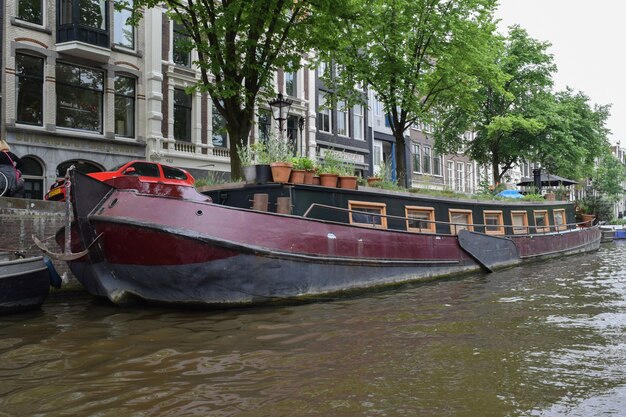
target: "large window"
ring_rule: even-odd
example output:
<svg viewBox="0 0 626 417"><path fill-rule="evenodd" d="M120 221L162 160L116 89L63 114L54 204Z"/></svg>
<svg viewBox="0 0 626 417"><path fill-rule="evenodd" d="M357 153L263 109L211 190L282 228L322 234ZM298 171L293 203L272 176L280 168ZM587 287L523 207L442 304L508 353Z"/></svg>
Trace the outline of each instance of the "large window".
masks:
<svg viewBox="0 0 626 417"><path fill-rule="evenodd" d="M454 162L452 161L447 161L447 186L451 189L453 188L455 183L454 166Z"/></svg>
<svg viewBox="0 0 626 417"><path fill-rule="evenodd" d="M35 24L39 25L43 25L43 13L42 0L20 0L18 3L18 9L17 18L24 21Z"/></svg>
<svg viewBox="0 0 626 417"><path fill-rule="evenodd" d="M554 223L556 230L564 230L567 228L566 223L566 218L565 209L554 209L553 213L554 219Z"/></svg>
<svg viewBox="0 0 626 417"><path fill-rule="evenodd" d="M180 24L175 22L173 30L173 61L178 65L189 67L191 66L191 47L190 38L184 26Z"/></svg>
<svg viewBox="0 0 626 417"><path fill-rule="evenodd" d="M512 211L511 216L513 228L513 234L528 234L528 216L526 211Z"/></svg>
<svg viewBox="0 0 626 417"><path fill-rule="evenodd" d="M80 14L80 23L85 26L102 30L106 30L106 8L107 2L104 0L79 0Z"/></svg>
<svg viewBox="0 0 626 417"><path fill-rule="evenodd" d="M362 105L355 105L353 108L353 115L354 127L353 129L354 139L363 140L364 138L364 113Z"/></svg>
<svg viewBox="0 0 626 417"><path fill-rule="evenodd" d="M407 220L407 230L417 232L435 233L435 217L434 208L430 207L406 206L405 209Z"/></svg>
<svg viewBox="0 0 626 417"><path fill-rule="evenodd" d="M127 22L131 15L131 10L124 9L119 11L117 10L114 11L114 44L130 49L134 49L134 27Z"/></svg>
<svg viewBox="0 0 626 417"><path fill-rule="evenodd" d="M550 231L550 225L547 210L534 210L533 213L537 232L541 232L546 233Z"/></svg>
<svg viewBox="0 0 626 417"><path fill-rule="evenodd" d="M326 132L331 133L331 114L330 109L326 108L325 109L326 101L325 95L320 93L318 97L318 110L317 117L318 127L317 125L318 130L322 132Z"/></svg>
<svg viewBox="0 0 626 417"><path fill-rule="evenodd" d="M431 148L424 145L423 150L423 157L422 172L428 174L432 173L431 172Z"/></svg>
<svg viewBox="0 0 626 417"><path fill-rule="evenodd" d="M285 91L288 96L297 97L297 73L293 72L288 72L290 73L285 73Z"/></svg>
<svg viewBox="0 0 626 417"><path fill-rule="evenodd" d="M258 118L259 138L260 142L265 143L267 142L271 128L271 124L272 116L271 112L265 109L261 109L259 112Z"/></svg>
<svg viewBox="0 0 626 417"><path fill-rule="evenodd" d="M92 131L101 133L103 129L103 122L104 72L92 69L56 62L56 84L57 110L56 125L62 127Z"/></svg>
<svg viewBox="0 0 626 417"><path fill-rule="evenodd" d="M337 134L344 136L349 136L348 125L348 112L346 108L346 103L343 101L339 101L337 108Z"/></svg>
<svg viewBox="0 0 626 417"><path fill-rule="evenodd" d="M418 144L413 144L412 147L412 153L413 169L412 167L413 172L417 173L421 172L421 166L420 145Z"/></svg>
<svg viewBox="0 0 626 417"><path fill-rule="evenodd" d="M484 217L485 233L495 235L504 235L503 216L502 211L497 211L485 210L483 213Z"/></svg>
<svg viewBox="0 0 626 417"><path fill-rule="evenodd" d="M387 228L386 209L386 205L383 203L377 203L358 201L349 201L350 217L350 224L357 224L363 226L382 228Z"/></svg>
<svg viewBox="0 0 626 417"><path fill-rule="evenodd" d="M442 175L442 163L441 156L435 151L433 151L433 162L432 171L433 175L440 176Z"/></svg>
<svg viewBox="0 0 626 417"><path fill-rule="evenodd" d="M17 95L17 122L35 125L43 126L43 71L44 61L42 58L26 55L16 54Z"/></svg>
<svg viewBox="0 0 626 417"><path fill-rule="evenodd" d="M226 122L223 116L219 112L213 104L212 111L212 142L214 146L218 147L227 148L227 139L228 138L226 126Z"/></svg>
<svg viewBox="0 0 626 417"><path fill-rule="evenodd" d="M177 140L191 142L191 132L192 96L187 94L184 90L178 89L174 89L174 138Z"/></svg>
<svg viewBox="0 0 626 417"><path fill-rule="evenodd" d="M135 81L133 78L122 76L115 76L115 133L120 136L127 137L134 137L135 117Z"/></svg>
<svg viewBox="0 0 626 417"><path fill-rule="evenodd" d="M458 231L467 229L468 230L473 230L473 218L471 210L449 209L449 214L451 233L454 235L458 234Z"/></svg>
<svg viewBox="0 0 626 417"><path fill-rule="evenodd" d="M464 188L464 163L462 162L457 162L456 167L457 165L456 174L456 190L460 192L463 192Z"/></svg>

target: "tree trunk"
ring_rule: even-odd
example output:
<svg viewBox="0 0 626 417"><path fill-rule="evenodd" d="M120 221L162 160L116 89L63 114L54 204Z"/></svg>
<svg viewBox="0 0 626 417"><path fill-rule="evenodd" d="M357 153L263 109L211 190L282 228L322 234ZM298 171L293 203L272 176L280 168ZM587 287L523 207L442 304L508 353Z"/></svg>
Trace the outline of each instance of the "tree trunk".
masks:
<svg viewBox="0 0 626 417"><path fill-rule="evenodd" d="M500 174L499 161L495 157L492 161L492 169L493 181L493 185L495 185L500 182Z"/></svg>
<svg viewBox="0 0 626 417"><path fill-rule="evenodd" d="M242 177L242 169L241 162L237 153L237 148L247 145L249 140L250 130L252 125L251 120L246 120L245 112L241 112L240 117L235 117L235 120L228 120L231 118L226 118L227 123L227 127L230 143L230 161L231 181Z"/></svg>
<svg viewBox="0 0 626 417"><path fill-rule="evenodd" d="M409 187L407 186L408 180L406 162L406 145L405 138L403 132L398 132L393 131L396 142L395 150L396 170L396 175L398 185Z"/></svg>

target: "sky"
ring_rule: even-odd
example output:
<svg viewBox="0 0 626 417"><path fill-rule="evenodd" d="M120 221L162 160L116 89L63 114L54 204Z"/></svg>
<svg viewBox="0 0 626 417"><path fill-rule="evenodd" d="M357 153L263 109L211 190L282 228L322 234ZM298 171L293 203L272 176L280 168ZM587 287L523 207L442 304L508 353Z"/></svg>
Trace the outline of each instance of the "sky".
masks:
<svg viewBox="0 0 626 417"><path fill-rule="evenodd" d="M575 91L582 91L590 98L590 102L601 105L612 104L611 115L606 125L611 131L610 140L614 145L619 141L622 147L626 146L626 47L626 1L622 0L499 0L499 6L496 16L500 20L499 27L500 33L505 34L509 25L518 24L528 32L531 37L541 41L549 41L553 46L547 51L553 55L558 71L553 77L555 90L562 90L569 86Z"/></svg>

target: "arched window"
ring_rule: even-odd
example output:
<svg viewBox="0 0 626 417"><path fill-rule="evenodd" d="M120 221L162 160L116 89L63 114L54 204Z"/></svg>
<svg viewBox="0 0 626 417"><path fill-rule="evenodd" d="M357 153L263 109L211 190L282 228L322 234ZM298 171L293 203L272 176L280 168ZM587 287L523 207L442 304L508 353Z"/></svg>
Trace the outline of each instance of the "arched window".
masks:
<svg viewBox="0 0 626 417"><path fill-rule="evenodd" d="M86 174L96 172L101 172L105 170L100 165L90 161L80 160L68 160L58 165L56 169L56 174L57 178L65 177L68 168L70 168L73 164L77 171L81 172Z"/></svg>

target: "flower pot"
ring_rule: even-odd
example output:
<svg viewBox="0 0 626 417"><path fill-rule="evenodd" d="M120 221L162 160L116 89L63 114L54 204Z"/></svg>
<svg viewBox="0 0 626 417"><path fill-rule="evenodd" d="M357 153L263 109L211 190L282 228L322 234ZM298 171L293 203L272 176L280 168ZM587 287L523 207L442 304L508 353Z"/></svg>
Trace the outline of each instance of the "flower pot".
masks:
<svg viewBox="0 0 626 417"><path fill-rule="evenodd" d="M590 227L592 226L596 216L592 214L581 214L581 219L583 223L582 222L581 227Z"/></svg>
<svg viewBox="0 0 626 417"><path fill-rule="evenodd" d="M292 164L285 162L274 162L270 164L272 176L274 182L283 183L288 183L292 168Z"/></svg>
<svg viewBox="0 0 626 417"><path fill-rule="evenodd" d="M367 182L368 186L371 186L378 182L382 181L382 178L378 177L369 177L368 179L367 177Z"/></svg>
<svg viewBox="0 0 626 417"><path fill-rule="evenodd" d="M304 176L304 184L313 184L314 178L314 171L310 171L306 170Z"/></svg>
<svg viewBox="0 0 626 417"><path fill-rule="evenodd" d="M292 169L290 177L290 182L294 184L303 184L305 180L305 170L293 169Z"/></svg>
<svg viewBox="0 0 626 417"><path fill-rule="evenodd" d="M545 195L545 199L549 201L555 201L556 199L556 194L554 193L546 193Z"/></svg>
<svg viewBox="0 0 626 417"><path fill-rule="evenodd" d="M245 166L242 168L245 181L249 184L252 184L256 182L256 176L257 178L256 170L256 166L252 165L248 166Z"/></svg>
<svg viewBox="0 0 626 417"><path fill-rule="evenodd" d="M339 176L339 188L346 189L356 189L357 187L357 177L355 176Z"/></svg>
<svg viewBox="0 0 626 417"><path fill-rule="evenodd" d="M320 185L322 186L335 188L337 187L337 183L338 175L334 174L327 174L324 173L320 174Z"/></svg>
<svg viewBox="0 0 626 417"><path fill-rule="evenodd" d="M259 164L261 165L255 165L256 171L256 183L259 184L264 184L271 181L272 179L272 174L271 170L270 165L265 165Z"/></svg>
<svg viewBox="0 0 626 417"><path fill-rule="evenodd" d="M314 174L312 180L312 185L321 185L320 176Z"/></svg>

